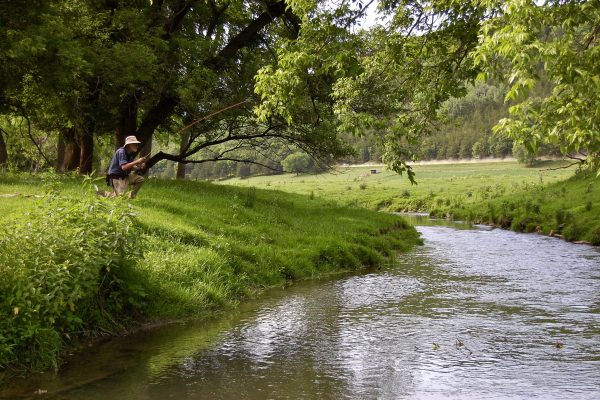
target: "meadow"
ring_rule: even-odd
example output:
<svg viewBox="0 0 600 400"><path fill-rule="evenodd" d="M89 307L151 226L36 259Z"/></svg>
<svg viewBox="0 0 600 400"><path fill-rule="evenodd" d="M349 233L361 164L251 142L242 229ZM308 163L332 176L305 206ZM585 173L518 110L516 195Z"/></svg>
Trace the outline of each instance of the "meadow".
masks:
<svg viewBox="0 0 600 400"><path fill-rule="evenodd" d="M395 212L426 212L435 217L489 224L526 232L537 232L561 236L568 240L600 244L600 189L597 178L594 173L579 172L575 167L563 168L569 162L561 161L542 161L530 168L513 161L442 164L418 164L414 166L417 184L413 186L407 178L381 167L340 167L331 173L314 175L290 174L226 180L226 184L280 190L335 201L339 204L360 206L375 210Z"/></svg>
<svg viewBox="0 0 600 400"><path fill-rule="evenodd" d="M244 299L255 296L267 287L289 284L296 280L377 267L394 262L397 252L408 250L420 241L415 230L397 216L373 212L362 208L342 206L322 199L276 191L225 186L202 182L148 180L136 200L101 198L95 194L93 184L101 185L102 181L53 175L0 174L0 211L3 234L0 238L0 311L5 316L0 322L0 368L45 369L58 367L63 352L95 337L119 334L148 322L210 317L230 309Z"/></svg>

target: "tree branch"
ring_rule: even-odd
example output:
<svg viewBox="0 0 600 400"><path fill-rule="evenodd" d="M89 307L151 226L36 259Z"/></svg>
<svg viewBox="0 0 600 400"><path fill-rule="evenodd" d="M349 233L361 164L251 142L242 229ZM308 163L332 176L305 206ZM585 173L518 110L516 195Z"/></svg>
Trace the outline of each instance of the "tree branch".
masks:
<svg viewBox="0 0 600 400"><path fill-rule="evenodd" d="M286 10L286 6L285 1L279 1L275 2L271 2L267 4L267 9L251 22L243 29L215 56L207 61L206 65L211 67L216 70L221 68L231 59L235 56L240 49L249 45L256 37L259 31L272 22L276 18L284 14Z"/></svg>

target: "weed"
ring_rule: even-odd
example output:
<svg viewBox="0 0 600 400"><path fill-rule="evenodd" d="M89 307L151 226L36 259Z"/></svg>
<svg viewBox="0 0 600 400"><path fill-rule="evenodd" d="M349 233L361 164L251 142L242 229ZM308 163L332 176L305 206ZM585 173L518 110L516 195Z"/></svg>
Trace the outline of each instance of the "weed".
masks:
<svg viewBox="0 0 600 400"><path fill-rule="evenodd" d="M110 202L92 197L85 197L81 200L61 199L50 195L25 216L6 221L4 236L0 244L0 265L2 269L0 288L3 298L0 307L2 314L10 317L0 320L0 366L16 364L33 369L45 369L58 365L58 352L61 346L61 336L84 328L91 325L107 330L114 329L114 320L111 315L121 314L124 319L126 307L139 300L124 281L129 269L135 265L135 259L140 256L138 238L134 224L134 218L130 207L122 201ZM138 288L138 295L144 292Z"/></svg>
<svg viewBox="0 0 600 400"><path fill-rule="evenodd" d="M246 198L244 204L245 208L253 208L256 200L256 188L254 187L249 187L247 190L246 194Z"/></svg>
<svg viewBox="0 0 600 400"><path fill-rule="evenodd" d="M557 208L555 211L555 219L556 225L557 227L563 224L565 220L565 211L561 208Z"/></svg>

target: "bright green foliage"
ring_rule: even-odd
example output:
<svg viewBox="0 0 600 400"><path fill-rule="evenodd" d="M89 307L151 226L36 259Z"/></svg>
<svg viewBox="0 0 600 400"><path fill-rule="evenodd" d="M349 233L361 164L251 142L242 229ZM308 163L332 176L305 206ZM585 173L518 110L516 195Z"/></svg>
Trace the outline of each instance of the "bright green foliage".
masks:
<svg viewBox="0 0 600 400"><path fill-rule="evenodd" d="M53 195L35 203L31 211L3 222L3 233L0 241L0 367L17 364L30 368L45 368L56 367L58 354L64 338L83 329L115 329L114 316L126 314L123 308L133 305L136 289L124 280L140 254L137 245L137 235L133 226L133 213L126 204L102 201L88 197L81 200L62 199Z"/></svg>
<svg viewBox="0 0 600 400"><path fill-rule="evenodd" d="M510 108L510 118L501 120L495 130L507 133L524 144L533 153L543 144L548 143L560 147L563 154L587 153L589 165L596 166L600 155L600 48L598 39L600 35L600 5L599 1L566 2L552 1L540 2L516 0L498 2L493 0L484 2L490 10L495 10L493 17L485 21L482 27L479 46L473 58L487 75L499 76L511 85L505 99L513 104ZM551 82L553 86L550 93L532 97L531 92L543 79Z"/></svg>
<svg viewBox="0 0 600 400"><path fill-rule="evenodd" d="M394 170L414 178L407 161L435 153L435 158L470 157L477 142L476 156L507 154L512 146L502 137L479 131L487 140L474 140L474 135L449 144L443 155L430 133L440 133L445 101L463 96L480 70L508 84L506 99L511 104L510 115L496 129L524 143L532 152L545 143L560 147L564 154L588 153L592 165L600 147L598 136L598 94L600 90L598 41L600 12L598 1L566 2L440 0L378 1L378 12L388 18L386 24L363 31L358 23L374 4L357 1L292 0L280 1L108 1L70 0L30 1L16 0L0 4L0 114L29 117L39 137L54 147L59 135L70 140L74 129L89 157L94 139L110 147L110 137L133 133L169 144L170 133L202 115L246 98L243 105L193 127L189 145L176 146L168 156L160 155L153 160L166 159L252 161L275 141L303 149L327 165L352 153L340 140L340 135L370 135L378 144L376 153ZM478 126L503 115L491 112L469 125ZM56 151L43 166L52 165L60 151ZM80 159L80 167L91 173L91 165ZM14 142L14 136L2 134L3 141ZM23 169L26 162L13 163Z"/></svg>

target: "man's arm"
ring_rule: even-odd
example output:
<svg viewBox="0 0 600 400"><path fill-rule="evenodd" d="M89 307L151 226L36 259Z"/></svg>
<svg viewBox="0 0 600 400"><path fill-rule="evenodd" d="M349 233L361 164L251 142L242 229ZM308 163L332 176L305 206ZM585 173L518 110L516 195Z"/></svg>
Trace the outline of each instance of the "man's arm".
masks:
<svg viewBox="0 0 600 400"><path fill-rule="evenodd" d="M149 154L145 156L140 158L129 163L128 163L121 165L121 169L125 171L128 171L141 164L145 163L145 161L149 158Z"/></svg>

